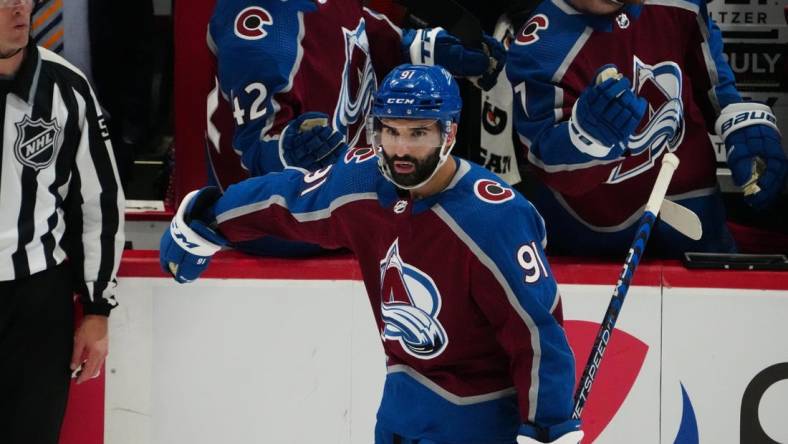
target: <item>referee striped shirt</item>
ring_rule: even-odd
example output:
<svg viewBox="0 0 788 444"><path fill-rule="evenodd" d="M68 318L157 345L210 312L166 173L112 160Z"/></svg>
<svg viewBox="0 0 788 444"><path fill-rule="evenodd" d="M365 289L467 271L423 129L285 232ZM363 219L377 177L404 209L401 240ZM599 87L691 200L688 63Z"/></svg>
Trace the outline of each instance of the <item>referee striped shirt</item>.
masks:
<svg viewBox="0 0 788 444"><path fill-rule="evenodd" d="M87 314L107 314L117 304L114 297L115 278L124 243L123 224L124 198L106 125L96 98L84 75L76 68L54 53L30 42L19 70L13 78L0 80L0 111L2 115L2 154L0 158L0 281L18 280L68 260L75 272L75 291L79 293Z"/></svg>

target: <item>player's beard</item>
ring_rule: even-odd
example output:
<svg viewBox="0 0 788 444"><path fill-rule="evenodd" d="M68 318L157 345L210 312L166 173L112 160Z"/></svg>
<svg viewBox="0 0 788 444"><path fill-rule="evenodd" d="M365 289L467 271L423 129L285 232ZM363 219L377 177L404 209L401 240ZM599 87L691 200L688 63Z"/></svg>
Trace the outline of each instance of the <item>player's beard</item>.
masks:
<svg viewBox="0 0 788 444"><path fill-rule="evenodd" d="M384 157L392 178L395 183L404 186L414 186L419 184L431 176L437 167L440 160L440 148L434 150L428 157L422 160L418 160L411 156L402 156L390 157L384 152L382 153ZM397 173L394 167L394 161L407 161L414 164L414 171L406 174Z"/></svg>

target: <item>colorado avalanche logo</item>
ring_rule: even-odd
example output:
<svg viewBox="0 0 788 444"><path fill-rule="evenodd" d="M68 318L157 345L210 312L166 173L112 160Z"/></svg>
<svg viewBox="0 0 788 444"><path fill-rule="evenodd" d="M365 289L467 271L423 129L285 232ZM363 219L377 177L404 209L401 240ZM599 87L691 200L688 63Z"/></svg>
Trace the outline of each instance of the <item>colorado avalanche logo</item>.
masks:
<svg viewBox="0 0 788 444"><path fill-rule="evenodd" d="M264 38L268 34L264 26L273 24L273 19L268 11L261 7L256 6L252 6L242 10L236 17L234 26L235 34L240 38L247 40L256 40Z"/></svg>
<svg viewBox="0 0 788 444"><path fill-rule="evenodd" d="M342 74L342 82L334 115L333 127L339 132L346 134L346 140L349 146L355 146L360 136L364 131L364 119L371 105L373 93L376 91L377 79L371 62L368 39L365 30L365 21L362 19L354 30L343 29L345 48L345 62Z"/></svg>
<svg viewBox="0 0 788 444"><path fill-rule="evenodd" d="M26 114L21 122L16 122L17 136L14 146L14 152L18 161L24 165L37 170L45 168L51 164L54 160L60 143L61 128L54 119L49 121L42 119L31 120Z"/></svg>
<svg viewBox="0 0 788 444"><path fill-rule="evenodd" d="M489 179L478 179L474 185L474 192L478 198L488 203L496 204L508 201L514 198L514 192L509 188L504 187L499 183Z"/></svg>
<svg viewBox="0 0 788 444"><path fill-rule="evenodd" d="M649 104L647 124L628 139L628 147L632 157L615 168L608 179L608 183L617 183L633 177L653 167L655 162L666 148L670 152L674 152L683 139L684 133L684 124L682 94L682 71L676 63L670 61L662 62L652 66L644 63L634 56L633 77L633 89L637 95L646 99Z"/></svg>
<svg viewBox="0 0 788 444"><path fill-rule="evenodd" d="M353 162L358 164L368 160L376 157L375 151L370 147L355 147L347 151L344 157L344 161L347 165Z"/></svg>
<svg viewBox="0 0 788 444"><path fill-rule="evenodd" d="M419 359L433 359L445 350L448 340L445 330L437 318L441 305L441 296L433 280L420 270L404 262L399 254L398 239L395 239L380 264L381 276L381 315L384 325L381 336L383 340L398 341L407 353Z"/></svg>
<svg viewBox="0 0 788 444"><path fill-rule="evenodd" d="M549 25L549 19L543 14L537 14L530 19L522 28L515 40L515 44L520 45L529 45L539 40L538 31L547 29Z"/></svg>

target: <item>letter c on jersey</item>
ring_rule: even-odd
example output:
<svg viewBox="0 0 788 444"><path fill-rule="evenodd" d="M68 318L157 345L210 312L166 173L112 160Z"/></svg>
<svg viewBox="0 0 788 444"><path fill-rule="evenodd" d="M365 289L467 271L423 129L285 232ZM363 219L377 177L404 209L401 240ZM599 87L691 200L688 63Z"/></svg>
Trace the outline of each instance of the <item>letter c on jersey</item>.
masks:
<svg viewBox="0 0 788 444"><path fill-rule="evenodd" d="M273 20L268 11L263 8L256 6L252 6L242 10L236 17L235 22L235 34L240 38L247 40L257 40L263 38L268 34L264 26L273 24Z"/></svg>
<svg viewBox="0 0 788 444"><path fill-rule="evenodd" d="M475 182L474 187L474 194L482 200L488 203L496 204L508 201L514 198L514 192L509 188L503 186L498 182L488 179L480 179Z"/></svg>
<svg viewBox="0 0 788 444"><path fill-rule="evenodd" d="M356 147L347 151L344 158L344 162L348 164L352 162L357 163L361 163L370 159L376 158L376 154L374 150L370 147Z"/></svg>
<svg viewBox="0 0 788 444"><path fill-rule="evenodd" d="M543 14L537 14L530 19L522 28L521 32L517 36L515 40L515 44L522 45L529 45L539 40L538 31L547 29L549 25L549 19Z"/></svg>

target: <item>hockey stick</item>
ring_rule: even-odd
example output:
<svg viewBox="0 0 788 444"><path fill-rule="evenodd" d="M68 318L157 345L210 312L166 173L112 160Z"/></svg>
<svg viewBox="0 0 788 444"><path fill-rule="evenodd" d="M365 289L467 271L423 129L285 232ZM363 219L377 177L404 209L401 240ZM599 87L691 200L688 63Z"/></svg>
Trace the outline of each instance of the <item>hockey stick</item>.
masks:
<svg viewBox="0 0 788 444"><path fill-rule="evenodd" d="M673 153L666 153L663 158L661 168L638 226L635 237L629 250L606 313L603 320L576 391L573 419L579 419L587 400L592 385L613 332L614 327L625 299L632 278L641 258L654 223L658 214L672 176L680 161Z"/></svg>
<svg viewBox="0 0 788 444"><path fill-rule="evenodd" d="M702 226L700 221L698 215L691 210L681 205L667 199L664 199L661 206L660 219L665 223L675 229L680 233L694 240L699 240L702 236Z"/></svg>
<svg viewBox="0 0 788 444"><path fill-rule="evenodd" d="M687 208L666 199L664 199L661 206L662 210L661 220L682 234L694 240L699 240L702 236L702 228L698 215ZM606 65L600 69L595 78L595 84L598 85L606 80L610 78L621 79L623 76L614 65Z"/></svg>

